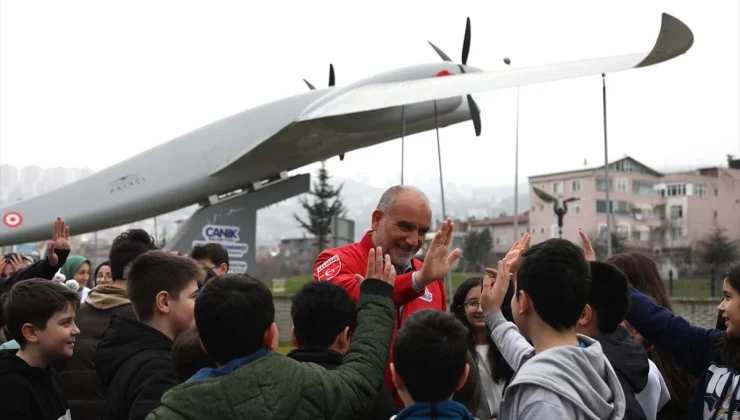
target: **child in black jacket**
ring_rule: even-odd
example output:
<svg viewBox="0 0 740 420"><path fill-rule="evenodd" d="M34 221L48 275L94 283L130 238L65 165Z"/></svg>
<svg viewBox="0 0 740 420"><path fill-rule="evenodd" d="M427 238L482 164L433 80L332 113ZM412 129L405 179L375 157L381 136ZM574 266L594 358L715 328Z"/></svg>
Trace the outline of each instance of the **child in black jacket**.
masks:
<svg viewBox="0 0 740 420"><path fill-rule="evenodd" d="M0 394L3 400L0 406L0 419L66 420L70 418L68 406L58 383L57 373L51 365L54 361L71 357L73 352L75 339L79 331L75 324L75 312L79 305L79 295L62 285L42 279L34 279L18 282L2 297L3 318L13 339L19 343L21 349L0 351Z"/></svg>

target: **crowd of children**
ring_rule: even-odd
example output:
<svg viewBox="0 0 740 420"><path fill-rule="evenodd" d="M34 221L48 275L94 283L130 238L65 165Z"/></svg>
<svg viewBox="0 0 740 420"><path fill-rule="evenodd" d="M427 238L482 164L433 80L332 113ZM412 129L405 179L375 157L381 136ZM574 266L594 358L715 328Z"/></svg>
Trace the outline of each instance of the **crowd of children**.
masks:
<svg viewBox="0 0 740 420"><path fill-rule="evenodd" d="M245 274L228 274L228 264L209 254L214 247L197 249L186 257L157 249L150 235L141 230L127 231L114 241L103 277L109 280L77 292L52 279L70 257L69 228L58 218L46 258L0 279L4 340L18 346L0 350L0 419L150 419L398 419L739 419L738 386L740 379L740 265L732 266L725 275L719 313L727 330L698 328L672 313L654 262L638 254L621 254L599 263L587 237L581 230L582 246L555 238L531 246L527 233L496 266L482 276L466 280L456 289L449 312L424 308L408 316L398 329L394 302L395 268L380 246L369 249L366 271L356 274L359 298L356 304L346 289L326 281L310 282L292 297L292 350L285 357L279 352L273 295L263 282ZM68 274L72 277L90 261L76 258ZM384 380L387 369L392 377L392 388Z"/></svg>

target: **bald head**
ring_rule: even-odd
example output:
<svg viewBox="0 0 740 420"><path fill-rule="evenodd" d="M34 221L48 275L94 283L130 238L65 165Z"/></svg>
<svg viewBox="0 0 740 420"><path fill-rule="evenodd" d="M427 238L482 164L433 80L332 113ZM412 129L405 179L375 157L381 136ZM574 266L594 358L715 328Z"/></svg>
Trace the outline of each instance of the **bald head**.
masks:
<svg viewBox="0 0 740 420"><path fill-rule="evenodd" d="M430 203L427 197L419 188L408 185L396 185L386 190L381 197L376 208L384 213L389 213L394 206L399 196L409 194L417 197L423 200L430 207Z"/></svg>

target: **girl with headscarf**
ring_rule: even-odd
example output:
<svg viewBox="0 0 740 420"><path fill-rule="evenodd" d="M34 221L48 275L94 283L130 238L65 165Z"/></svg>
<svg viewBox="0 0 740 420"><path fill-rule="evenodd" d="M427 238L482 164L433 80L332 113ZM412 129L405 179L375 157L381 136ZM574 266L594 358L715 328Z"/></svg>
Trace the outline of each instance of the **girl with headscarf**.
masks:
<svg viewBox="0 0 740 420"><path fill-rule="evenodd" d="M70 255L63 266L61 267L60 272L64 276L66 280L74 279L79 285L79 291L81 299L81 302L84 302L91 289L87 285L90 278L90 269L91 265L89 260L82 256L78 255Z"/></svg>

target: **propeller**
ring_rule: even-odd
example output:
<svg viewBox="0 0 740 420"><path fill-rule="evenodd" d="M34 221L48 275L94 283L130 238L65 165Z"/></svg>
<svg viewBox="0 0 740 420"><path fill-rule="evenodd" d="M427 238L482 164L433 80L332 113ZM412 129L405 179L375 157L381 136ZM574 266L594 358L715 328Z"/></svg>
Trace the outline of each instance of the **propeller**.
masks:
<svg viewBox="0 0 740 420"><path fill-rule="evenodd" d="M471 29L470 18L468 17L467 19L463 45L461 61L462 65L458 65L462 73L465 73L464 64L466 66L470 49L471 35ZM467 95L467 100L475 130L476 136L480 136L481 132L481 126L480 111L476 103L473 99L471 95ZM430 41L428 41L429 44L442 59L444 61L453 62L448 55L447 55L439 48Z"/></svg>
<svg viewBox="0 0 740 420"><path fill-rule="evenodd" d="M329 86L330 87L335 86L335 74L333 64L330 64L329 79L328 87ZM316 89L309 81L304 78L303 80L309 88L310 90L314 90ZM343 153L339 155L340 161L343 161L345 154Z"/></svg>

